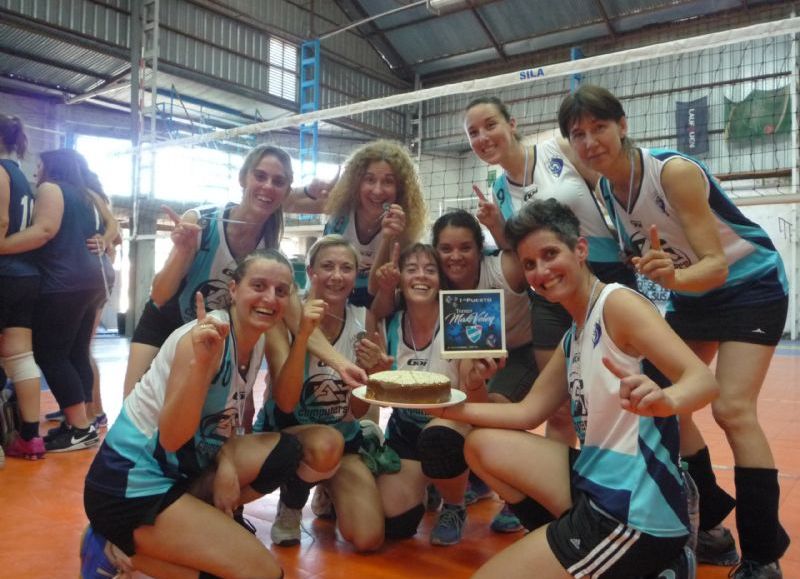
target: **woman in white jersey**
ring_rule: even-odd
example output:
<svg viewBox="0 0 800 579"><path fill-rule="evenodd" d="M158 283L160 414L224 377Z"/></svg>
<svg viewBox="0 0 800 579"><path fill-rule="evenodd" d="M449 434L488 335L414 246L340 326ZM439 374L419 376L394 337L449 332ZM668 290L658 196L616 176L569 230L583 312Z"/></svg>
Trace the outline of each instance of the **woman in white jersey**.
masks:
<svg viewBox="0 0 800 579"><path fill-rule="evenodd" d="M491 233L499 247L509 249L503 233L504 223L530 201L553 198L571 208L581 221L581 234L589 240L590 250L589 265L602 281L623 283L635 289L636 282L633 270L622 262L616 239L606 223L601 207L591 190L600 176L578 161L564 137L554 136L532 145L523 143L517 131L517 123L505 103L496 97L478 97L466 107L464 122L471 148L481 160L490 165L499 165L503 170L492 185L493 200L487 200L476 186L480 198L477 218ZM569 314L560 306L531 293L531 312L534 350L538 367L543 369L571 322ZM574 441L574 434L567 432L562 439L560 430L556 426L559 414L547 424L552 427L548 432L567 442ZM561 419L569 420L567 412Z"/></svg>
<svg viewBox="0 0 800 579"><path fill-rule="evenodd" d="M422 410L394 408L386 428L386 442L401 458L400 472L379 476L378 483L386 516L386 535L390 538L406 538L414 535L425 512L424 506L426 487L432 482L443 499L442 509L431 532L430 541L433 545L446 546L460 542L467 516L464 496L467 484L468 469L463 455L464 439L470 428L466 425L443 419L433 419ZM375 302L385 299L393 303L396 286L401 290L401 306L384 323L388 353L393 360L392 369L434 372L447 376L454 388L465 390L470 401L485 401L487 397L485 380L496 367L493 361L446 360L441 357L441 334L439 322L439 292L443 279L437 253L431 245L417 243L400 252L398 247L394 248L392 260L375 273L381 284Z"/></svg>
<svg viewBox="0 0 800 579"><path fill-rule="evenodd" d="M588 243L579 233L579 221L569 209L552 199L530 203L506 224L505 235L520 257L528 283L547 299L562 304L573 318L572 327L524 400L516 404L466 404L434 412L438 416L467 422L479 427L468 436L465 451L468 464L509 503L532 532L490 560L473 576L480 579L530 577L533 568L537 578L596 577L619 579L645 577L693 578L693 554L685 545L689 534L687 505L678 459L678 429L676 413L699 408L711 401L718 391L713 375L666 324L655 307L640 295L621 284L603 284L587 267ZM569 399L581 451L529 432ZM642 359L646 356L672 381L664 390L642 373ZM549 512L551 521L542 526Z"/></svg>
<svg viewBox="0 0 800 579"><path fill-rule="evenodd" d="M82 577L114 576L117 566L131 567L152 576L180 576L270 578L283 577L278 563L257 537L234 521L233 512L240 506L274 490L310 458L315 471L331 469L338 459L334 452L319 460L304 455L300 442L290 434L245 434L245 401L251 390L264 355L264 334L282 320L294 288L292 267L277 250L258 250L239 262L230 282L231 306L207 314L200 293L196 297L197 319L182 326L168 338L145 375L125 401L121 414L109 431L87 474L83 501L91 524L81 544ZM308 336L307 322L300 325Z"/></svg>
<svg viewBox="0 0 800 579"><path fill-rule="evenodd" d="M743 560L733 576L737 579L776 579L782 576L778 562L790 541L778 518L779 489L778 475L768 441L757 419L757 400L775 348L783 333L788 307L788 285L782 261L765 231L741 213L703 164L674 150L636 148L628 137L628 122L620 101L605 88L585 84L562 102L559 114L559 127L581 159L603 175L599 184L605 203L627 248L636 255L632 261L640 273L671 291L665 319L703 361L709 363L717 356L716 373L722 392L713 406L714 419L724 431L733 452L736 495L736 520ZM703 437L688 414L681 417L681 451L700 492L700 533L698 541L698 561L723 565L735 564L738 558L731 534L719 525L735 503L717 484Z"/></svg>
<svg viewBox="0 0 800 579"><path fill-rule="evenodd" d="M359 455L364 440L359 420L369 406L351 395L351 389L334 369L295 340L290 352L285 340L277 340L274 334L267 339L267 352L270 363L271 389L255 426L256 430L293 432L323 425L337 430L344 439L344 454L338 469L318 478L331 500L341 535L359 551L373 551L383 544L383 513L374 477ZM375 335L375 322L365 307L348 302L356 280L358 259L354 247L341 235L328 235L319 239L309 250L307 272L311 283L305 307L317 308L319 312L318 327L340 355L355 361L368 372L385 369L385 357ZM278 514L271 532L273 543L284 546L299 545L301 512L313 482L290 479L282 487Z"/></svg>

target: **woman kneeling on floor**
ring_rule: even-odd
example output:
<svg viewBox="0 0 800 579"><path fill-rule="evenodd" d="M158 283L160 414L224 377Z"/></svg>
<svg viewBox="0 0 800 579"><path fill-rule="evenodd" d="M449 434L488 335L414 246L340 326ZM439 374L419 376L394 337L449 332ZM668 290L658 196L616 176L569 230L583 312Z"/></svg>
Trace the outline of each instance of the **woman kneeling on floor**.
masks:
<svg viewBox="0 0 800 579"><path fill-rule="evenodd" d="M200 294L196 295L197 319L182 326L169 337L148 370L125 401L120 416L113 425L87 474L84 501L90 525L81 543L82 577L113 576L117 568L134 569L156 577L206 577L279 578L284 574L269 550L231 516L236 508L274 490L307 460L296 436L278 433L244 435L245 401L257 376L264 350L263 333L282 320L294 288L292 266L277 250L257 250L240 261L230 283L231 306L207 314ZM331 465L310 464L313 470L326 470Z"/></svg>

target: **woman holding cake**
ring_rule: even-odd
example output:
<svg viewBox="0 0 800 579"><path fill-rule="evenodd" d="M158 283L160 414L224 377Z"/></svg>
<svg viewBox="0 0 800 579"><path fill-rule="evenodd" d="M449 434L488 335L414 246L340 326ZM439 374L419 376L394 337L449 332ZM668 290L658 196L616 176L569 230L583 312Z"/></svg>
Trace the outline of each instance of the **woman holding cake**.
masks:
<svg viewBox="0 0 800 579"><path fill-rule="evenodd" d="M479 579L528 576L535 567L537 577L550 578L587 575L618 578L652 576L667 568L677 577L693 577L694 554L685 546L689 533L688 507L678 460L679 443L677 413L695 410L709 403L719 392L712 373L669 327L651 302L622 285L602 283L587 266L588 242L579 235L579 222L571 210L553 200L531 202L506 223L505 234L520 258L528 283L550 301L561 303L573 318L573 325L523 401L511 405L469 404L444 409L435 414L481 427L469 434L465 450L469 465L505 499L532 532L490 560L473 576ZM581 444L581 451L527 431L535 428L568 399ZM672 383L663 390L642 372L642 360L646 356Z"/></svg>
<svg viewBox="0 0 800 579"><path fill-rule="evenodd" d="M469 431L469 426L444 419L433 419L421 410L394 408L386 428L387 445L396 451L402 460L399 473L381 475L378 480L386 519L386 535L391 538L406 538L415 534L424 513L425 492L429 481L433 482L445 503L431 534L430 540L433 545L451 545L460 542L466 517L464 500L468 471L463 452L464 438ZM388 352L393 361L393 369L420 374L419 382L432 375L431 390L435 390L438 377L458 388L465 390L470 401L487 401L485 382L487 375L496 369L494 362L465 360L460 366L457 360L446 360L441 357L441 334L439 326L439 290L443 281L437 254L432 246L417 243L400 253L397 246L393 251L392 260L381 267L375 276L382 282L374 305L379 306L381 300L393 301L396 284L401 290L401 308L384 321ZM383 373L371 375L371 381Z"/></svg>
<svg viewBox="0 0 800 579"><path fill-rule="evenodd" d="M344 455L338 468L318 476L316 480L327 479L324 485L330 496L341 535L359 551L374 551L382 545L384 536L384 516L375 479L359 455L363 439L359 418L369 406L351 395L350 388L334 369L305 348L305 341L296 336L291 351L284 337L274 334L267 337L267 350L271 382L270 394L256 422L255 430L292 432L302 429L329 427L336 429L344 439ZM309 250L307 272L311 283L305 306L305 310L339 354L345 358L354 360L367 371L385 369L387 361L375 332L375 323L367 309L347 302L355 284L358 268L358 256L352 245L341 235L328 235L317 241ZM300 544L301 511L308 498L311 483L292 478L282 489L278 513L270 534L274 543L285 546Z"/></svg>

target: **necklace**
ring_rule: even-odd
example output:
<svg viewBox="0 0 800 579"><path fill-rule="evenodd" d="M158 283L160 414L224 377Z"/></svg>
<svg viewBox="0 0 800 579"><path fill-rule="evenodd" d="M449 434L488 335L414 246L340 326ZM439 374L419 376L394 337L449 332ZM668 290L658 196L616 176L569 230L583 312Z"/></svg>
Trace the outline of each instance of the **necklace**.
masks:
<svg viewBox="0 0 800 579"><path fill-rule="evenodd" d="M415 342L413 328L411 318L406 310L403 315L404 321L408 322L409 335L415 355L415 359L421 359ZM433 348L433 342L439 327L438 319L433 331L430 342L427 348L429 349L427 357L425 359L425 369L429 367L430 360ZM414 371L412 367L412 372Z"/></svg>
<svg viewBox="0 0 800 579"><path fill-rule="evenodd" d="M233 358L237 371L233 374L231 388L235 386L236 390L233 394L233 399L236 405L234 423L236 436L241 436L245 434L245 429L243 423L246 392L242 387L243 383L246 386L247 375L250 364L250 360L245 364L240 364L238 356L238 347L232 313L228 310L231 327L230 335L231 339Z"/></svg>
<svg viewBox="0 0 800 579"><path fill-rule="evenodd" d="M629 216L631 213L632 202L633 196L633 188L635 177L635 171L634 160L635 154L633 148L629 152L630 173L628 189L628 194L626 206L626 212Z"/></svg>
<svg viewBox="0 0 800 579"><path fill-rule="evenodd" d="M363 324L359 321L358 317L354 316L353 321L359 331L353 336L352 344L354 349L359 341L367 336L366 330ZM342 322L342 328L339 333L343 330L346 323L346 319L334 314L326 311L326 316L329 316L334 319L338 320ZM329 338L328 339L329 342L333 343L333 339ZM338 335L333 338L338 338ZM346 309L345 314L346 316Z"/></svg>
<svg viewBox="0 0 800 579"><path fill-rule="evenodd" d="M590 290L589 296L587 301L587 305L583 323L580 328L576 327L575 338L576 341L579 341L585 327L594 304L595 298L595 292L600 281L599 278L595 278Z"/></svg>

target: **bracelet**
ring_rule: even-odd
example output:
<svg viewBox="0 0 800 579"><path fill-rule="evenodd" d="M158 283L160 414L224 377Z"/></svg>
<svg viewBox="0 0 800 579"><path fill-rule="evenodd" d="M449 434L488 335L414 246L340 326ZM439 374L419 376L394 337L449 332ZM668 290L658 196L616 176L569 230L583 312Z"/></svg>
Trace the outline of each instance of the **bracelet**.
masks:
<svg viewBox="0 0 800 579"><path fill-rule="evenodd" d="M318 198L314 197L310 194L308 185L307 185L303 187L303 192L305 195L307 197L313 200L314 201L318 200L316 199Z"/></svg>

